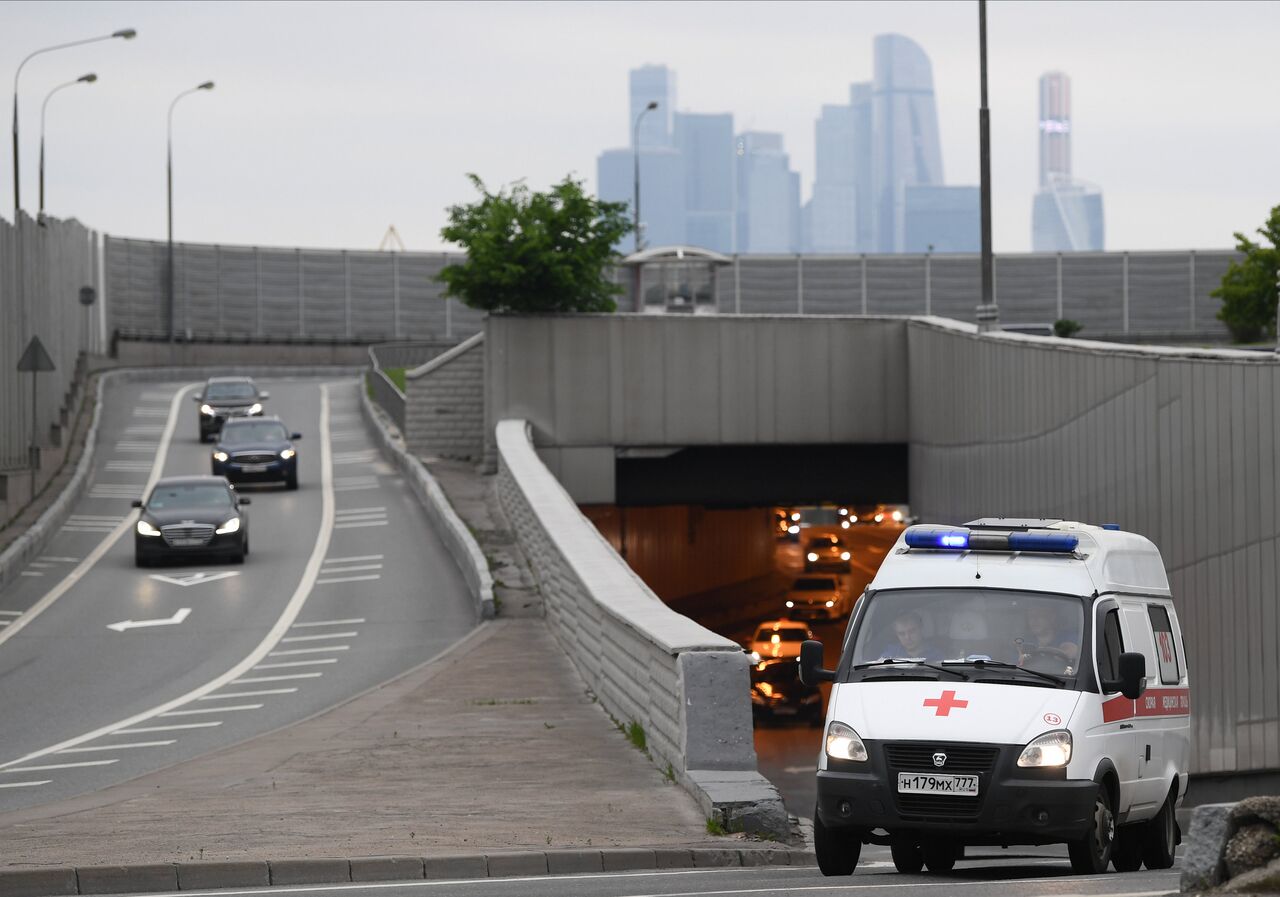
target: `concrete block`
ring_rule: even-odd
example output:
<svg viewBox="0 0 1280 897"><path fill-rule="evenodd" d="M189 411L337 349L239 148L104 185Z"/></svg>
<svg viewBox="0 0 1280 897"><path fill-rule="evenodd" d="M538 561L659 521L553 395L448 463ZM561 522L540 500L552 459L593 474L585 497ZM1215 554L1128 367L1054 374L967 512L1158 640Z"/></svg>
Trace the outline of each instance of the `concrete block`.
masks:
<svg viewBox="0 0 1280 897"><path fill-rule="evenodd" d="M689 849L665 848L659 848L654 850L655 858L655 865L657 869L691 868L694 864L693 852Z"/></svg>
<svg viewBox="0 0 1280 897"><path fill-rule="evenodd" d="M382 857L352 858L350 862L351 882L372 881L418 880L424 878L424 865L422 857L406 856L386 856Z"/></svg>
<svg viewBox="0 0 1280 897"><path fill-rule="evenodd" d="M542 875L548 874L548 861L545 853L538 851L522 851L487 855L489 877L498 877Z"/></svg>
<svg viewBox="0 0 1280 897"><path fill-rule="evenodd" d="M739 848L742 866L790 865L790 851L784 848Z"/></svg>
<svg viewBox="0 0 1280 897"><path fill-rule="evenodd" d="M790 865L795 866L816 866L817 862L815 852L811 850L802 850L792 849L790 852Z"/></svg>
<svg viewBox="0 0 1280 897"><path fill-rule="evenodd" d="M1227 803L1201 805L1193 810L1191 827L1182 857L1181 890L1186 891L1205 890L1222 882L1225 877L1225 867L1223 861L1223 851L1234 830L1234 822L1230 815L1235 804Z"/></svg>
<svg viewBox="0 0 1280 897"><path fill-rule="evenodd" d="M351 880L349 859L341 858L315 858L275 861L270 862L271 885L316 884L342 882L347 882Z"/></svg>
<svg viewBox="0 0 1280 897"><path fill-rule="evenodd" d="M603 871L601 850L583 849L581 850L565 850L547 851L546 856L548 872L554 874L598 873Z"/></svg>
<svg viewBox="0 0 1280 897"><path fill-rule="evenodd" d="M650 849L636 848L617 848L602 851L602 856L604 871L608 872L632 870L650 870L656 868L655 850Z"/></svg>
<svg viewBox="0 0 1280 897"><path fill-rule="evenodd" d="M696 848L692 850L695 868L741 866L741 857L738 849L726 848Z"/></svg>
<svg viewBox="0 0 1280 897"><path fill-rule="evenodd" d="M144 865L80 867L76 869L80 894L107 894L158 891L172 891L178 888L176 864L144 864Z"/></svg>
<svg viewBox="0 0 1280 897"><path fill-rule="evenodd" d="M683 686L686 766L693 769L755 770L753 725L747 685L749 680L747 656L740 651L691 651L679 656L680 675Z"/></svg>
<svg viewBox="0 0 1280 897"><path fill-rule="evenodd" d="M236 887L266 886L270 884L270 871L267 861L202 861L178 863L177 876L179 890L189 890Z"/></svg>
<svg viewBox="0 0 1280 897"><path fill-rule="evenodd" d="M72 867L52 867L48 868L0 870L0 897L44 897L48 895L73 895L78 893L76 870Z"/></svg>
<svg viewBox="0 0 1280 897"><path fill-rule="evenodd" d="M1280 893L1280 859L1276 859L1263 868L1256 869L1239 876L1221 886L1220 891L1226 893L1253 894L1267 894Z"/></svg>
<svg viewBox="0 0 1280 897"><path fill-rule="evenodd" d="M424 878L431 880L447 880L484 878L488 876L488 866L485 855L480 854L469 855L430 857L423 858Z"/></svg>

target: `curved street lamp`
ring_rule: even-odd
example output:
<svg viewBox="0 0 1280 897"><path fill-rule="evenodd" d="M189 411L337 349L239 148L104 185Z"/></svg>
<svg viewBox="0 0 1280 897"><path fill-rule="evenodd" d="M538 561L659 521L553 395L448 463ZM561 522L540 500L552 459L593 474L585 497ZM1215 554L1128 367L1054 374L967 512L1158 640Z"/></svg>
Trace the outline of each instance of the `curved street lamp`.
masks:
<svg viewBox="0 0 1280 897"><path fill-rule="evenodd" d="M125 28L110 34L51 46L34 51L23 59L15 73L13 95L13 121L12 128L13 150L14 192L15 225L20 205L19 129L18 100L18 85L21 72L26 63L36 56L59 50L117 38L132 40L138 32L132 28Z"/></svg>
<svg viewBox="0 0 1280 897"><path fill-rule="evenodd" d="M639 252L645 247L641 231L640 200L640 157L639 130L641 121L647 113L658 108L659 102L655 100L649 102L646 106L636 117L633 129L634 188L634 210L635 251Z"/></svg>
<svg viewBox="0 0 1280 897"><path fill-rule="evenodd" d="M38 220L43 220L45 203L45 129L47 106L53 95L62 90L80 83L91 84L96 82L98 76L94 73L89 73L77 79L56 86L46 95L41 108L39 169L39 205Z"/></svg>
<svg viewBox="0 0 1280 897"><path fill-rule="evenodd" d="M182 99L197 92L212 90L215 85L213 81L206 81L177 95L169 105L167 123L167 206L168 228L168 294L167 298L169 342L173 343L175 336L175 300L176 272L174 260L173 227L172 152L172 126L174 106Z"/></svg>

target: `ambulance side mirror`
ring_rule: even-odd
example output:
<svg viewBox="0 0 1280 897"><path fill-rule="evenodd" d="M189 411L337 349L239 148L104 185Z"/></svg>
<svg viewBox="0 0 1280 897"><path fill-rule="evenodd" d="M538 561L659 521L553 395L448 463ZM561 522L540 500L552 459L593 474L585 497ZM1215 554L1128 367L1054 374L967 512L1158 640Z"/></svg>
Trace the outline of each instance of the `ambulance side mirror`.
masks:
<svg viewBox="0 0 1280 897"><path fill-rule="evenodd" d="M1121 654L1118 660L1119 679L1104 681L1102 686L1106 692L1120 691L1126 698L1134 700L1138 699L1145 689L1146 670L1145 665L1145 656L1137 652L1126 652Z"/></svg>
<svg viewBox="0 0 1280 897"><path fill-rule="evenodd" d="M835 671L823 669L824 650L822 642L814 640L807 640L802 643L800 658L800 681L807 686L814 686L823 681L834 681Z"/></svg>

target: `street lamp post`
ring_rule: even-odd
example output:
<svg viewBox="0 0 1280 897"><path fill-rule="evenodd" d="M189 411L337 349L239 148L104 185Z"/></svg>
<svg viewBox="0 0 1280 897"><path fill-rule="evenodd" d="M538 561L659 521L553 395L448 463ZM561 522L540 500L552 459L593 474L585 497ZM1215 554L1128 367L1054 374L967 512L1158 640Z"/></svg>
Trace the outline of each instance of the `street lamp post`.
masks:
<svg viewBox="0 0 1280 897"><path fill-rule="evenodd" d="M981 304L975 309L979 332L992 332L1000 329L997 305L994 294L994 280L991 223L992 212L991 199L991 170L989 116L987 88L986 9L986 0L978 0L979 13L980 85L980 152L981 256Z"/></svg>
<svg viewBox="0 0 1280 897"><path fill-rule="evenodd" d="M168 266L168 291L167 298L169 343L175 340L175 298L176 274L174 256L173 229L172 148L172 124L174 107L182 98L203 90L213 90L214 81L207 81L177 95L169 106L167 124L167 208L168 230L167 248Z"/></svg>
<svg viewBox="0 0 1280 897"><path fill-rule="evenodd" d="M647 113L658 108L658 101L652 100L636 116L633 127L633 164L634 168L633 193L634 202L633 206L635 241L635 249L637 253L644 249L644 242L642 234L640 187L640 154L639 131L641 121ZM635 311L644 311L644 303L642 292L642 265L638 262L634 267Z"/></svg>
<svg viewBox="0 0 1280 897"><path fill-rule="evenodd" d="M55 45L37 50L25 57L20 64L14 76L12 133L13 145L14 205L16 222L17 213L20 209L19 123L18 104L18 85L21 72L26 63L36 56L54 51L116 38L128 40L134 38L137 33L135 29L127 28L106 35Z"/></svg>
<svg viewBox="0 0 1280 897"><path fill-rule="evenodd" d="M97 81L97 74L89 73L73 81L66 82L55 87L47 94L42 104L41 113L39 164L39 210L37 220L43 221L44 216L45 200L45 128L47 107L50 99L58 92L63 89L81 83L91 84Z"/></svg>

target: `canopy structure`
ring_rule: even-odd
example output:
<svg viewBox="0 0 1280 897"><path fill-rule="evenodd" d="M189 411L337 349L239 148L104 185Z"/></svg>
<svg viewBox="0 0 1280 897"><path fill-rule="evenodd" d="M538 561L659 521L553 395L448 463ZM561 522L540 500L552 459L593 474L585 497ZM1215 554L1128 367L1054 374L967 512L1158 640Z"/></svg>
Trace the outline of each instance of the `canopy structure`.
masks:
<svg viewBox="0 0 1280 897"><path fill-rule="evenodd" d="M643 250L625 257L620 263L622 267L631 269L631 288L635 311L650 313L712 314L716 312L717 273L719 268L732 263L732 259L710 250L689 246L661 246Z"/></svg>

